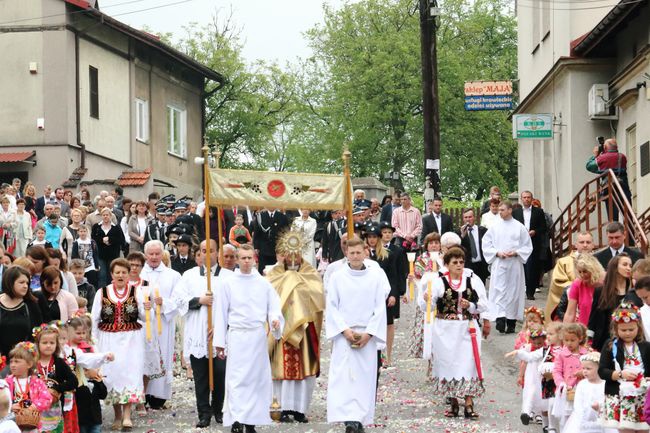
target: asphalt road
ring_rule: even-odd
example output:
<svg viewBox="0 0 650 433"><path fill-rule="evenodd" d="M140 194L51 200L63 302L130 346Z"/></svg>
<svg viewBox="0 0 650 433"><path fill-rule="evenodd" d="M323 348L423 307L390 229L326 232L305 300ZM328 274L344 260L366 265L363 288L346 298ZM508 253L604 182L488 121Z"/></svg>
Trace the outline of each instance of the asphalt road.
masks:
<svg viewBox="0 0 650 433"><path fill-rule="evenodd" d="M482 345L486 394L475 402L475 410L481 415L478 420L468 421L463 418L451 419L444 417L445 403L432 392L430 383L426 379L427 361L409 358L407 337L414 313L413 304L402 305L402 317L397 325L393 367L382 371L380 381L374 426L365 427L367 432L541 432L541 425L523 426L519 421L521 397L519 388L516 383L517 363L504 360L504 354L513 349L515 335L501 335L494 331ZM193 382L179 375L174 380L174 394L168 409L149 412L146 417L134 416L134 432L148 433L227 432L231 430L215 424L204 430L193 428L197 420L193 390ZM326 341L321 344L322 356L322 375L317 381L307 424L276 424L256 429L261 433L279 432L296 433L344 432L343 426L326 424L326 413L327 372L329 364L330 346ZM112 417L112 410L105 410L104 431L108 431ZM537 295L536 305L543 307L546 296L545 292Z"/></svg>

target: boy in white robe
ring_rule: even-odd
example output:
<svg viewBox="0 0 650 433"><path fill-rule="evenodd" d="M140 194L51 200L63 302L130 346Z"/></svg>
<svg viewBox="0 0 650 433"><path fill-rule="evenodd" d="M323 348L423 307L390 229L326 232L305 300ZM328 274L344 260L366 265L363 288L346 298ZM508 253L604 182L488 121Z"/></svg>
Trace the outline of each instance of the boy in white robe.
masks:
<svg viewBox="0 0 650 433"><path fill-rule="evenodd" d="M487 231L483 239L483 251L485 259L491 265L491 272L489 296L491 318L496 318L496 329L501 333L515 333L516 320L522 320L525 302L525 282L524 265L532 252L532 243L529 234L524 225L512 218L512 203L505 201L499 205L499 212L502 219Z"/></svg>
<svg viewBox="0 0 650 433"><path fill-rule="evenodd" d="M356 237L348 241L347 257L348 265L331 276L327 296L326 315L326 336L333 343L329 372L327 402L327 418L329 423L344 422L346 426L346 433L360 433L364 431L363 424L371 424L374 418L377 374L377 350L385 346L387 323L385 303L390 286L384 273L378 269L369 269L364 266L365 250L363 242Z"/></svg>
<svg viewBox="0 0 650 433"><path fill-rule="evenodd" d="M226 399L223 412L223 426L232 426L231 433L255 433L255 425L268 425L272 423L269 411L272 401L272 375L267 343L266 327L267 321L276 340L281 338L284 321L280 306L280 300L273 286L254 269L254 252L252 246L245 244L240 247L238 255L239 271L222 283L222 288L215 293L217 314L214 330L214 343L217 349L217 356L224 358L226 346L228 350L228 362L226 368Z"/></svg>

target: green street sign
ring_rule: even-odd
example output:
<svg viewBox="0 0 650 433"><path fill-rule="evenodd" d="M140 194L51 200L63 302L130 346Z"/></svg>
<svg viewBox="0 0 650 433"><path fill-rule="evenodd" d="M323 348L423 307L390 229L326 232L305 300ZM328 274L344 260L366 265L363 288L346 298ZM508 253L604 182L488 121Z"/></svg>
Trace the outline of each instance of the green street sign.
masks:
<svg viewBox="0 0 650 433"><path fill-rule="evenodd" d="M513 139L553 139L553 116L550 114L518 114L513 116Z"/></svg>

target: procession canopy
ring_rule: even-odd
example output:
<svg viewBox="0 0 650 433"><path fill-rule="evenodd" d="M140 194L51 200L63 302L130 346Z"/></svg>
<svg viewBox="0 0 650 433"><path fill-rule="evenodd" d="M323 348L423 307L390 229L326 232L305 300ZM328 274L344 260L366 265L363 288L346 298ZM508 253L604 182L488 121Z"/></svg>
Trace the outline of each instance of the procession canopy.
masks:
<svg viewBox="0 0 650 433"><path fill-rule="evenodd" d="M345 191L346 183L344 175L294 173L224 169L210 169L210 195L209 202L211 206L230 206L247 205L254 208L285 208L323 210L339 210L345 208Z"/></svg>

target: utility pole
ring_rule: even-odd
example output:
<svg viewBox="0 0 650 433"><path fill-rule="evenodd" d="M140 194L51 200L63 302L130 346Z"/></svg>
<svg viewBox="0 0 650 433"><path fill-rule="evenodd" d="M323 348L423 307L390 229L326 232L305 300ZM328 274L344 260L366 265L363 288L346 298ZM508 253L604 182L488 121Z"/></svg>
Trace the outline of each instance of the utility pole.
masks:
<svg viewBox="0 0 650 433"><path fill-rule="evenodd" d="M437 65L436 30L435 19L439 14L436 0L419 0L419 6L421 41L422 87L423 101L422 106L424 129L424 163L425 183L424 188L425 210L426 212L428 202L441 195L440 176L440 133Z"/></svg>

